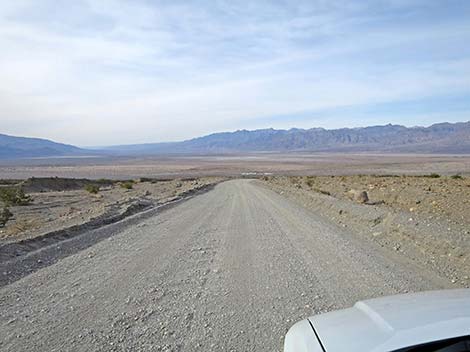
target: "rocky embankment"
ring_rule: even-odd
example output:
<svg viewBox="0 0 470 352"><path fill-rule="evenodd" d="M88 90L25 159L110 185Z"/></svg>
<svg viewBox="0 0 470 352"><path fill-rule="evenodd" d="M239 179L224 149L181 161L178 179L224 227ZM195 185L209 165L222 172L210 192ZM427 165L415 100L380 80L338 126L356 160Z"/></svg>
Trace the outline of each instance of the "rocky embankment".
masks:
<svg viewBox="0 0 470 352"><path fill-rule="evenodd" d="M447 277L453 284L468 287L470 282L470 178L457 176L451 177L442 177L436 174L424 176L351 176L305 177L265 177L262 181L264 185L287 197L295 200L316 213L329 218L341 226L350 230L352 236L361 236L377 242L382 246L411 259L419 265L424 265Z"/></svg>

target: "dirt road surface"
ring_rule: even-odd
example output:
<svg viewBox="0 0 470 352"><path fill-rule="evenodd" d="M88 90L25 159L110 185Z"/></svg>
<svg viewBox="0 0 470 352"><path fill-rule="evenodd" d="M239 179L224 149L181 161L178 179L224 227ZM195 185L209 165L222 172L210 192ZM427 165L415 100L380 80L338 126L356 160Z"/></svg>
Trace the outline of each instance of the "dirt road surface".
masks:
<svg viewBox="0 0 470 352"><path fill-rule="evenodd" d="M0 351L282 351L283 336L293 323L310 315L352 305L357 300L393 293L450 287L448 281L421 267L320 217L276 193L265 188L257 181L235 180L220 184L213 190L119 232L114 236L0 289Z"/></svg>

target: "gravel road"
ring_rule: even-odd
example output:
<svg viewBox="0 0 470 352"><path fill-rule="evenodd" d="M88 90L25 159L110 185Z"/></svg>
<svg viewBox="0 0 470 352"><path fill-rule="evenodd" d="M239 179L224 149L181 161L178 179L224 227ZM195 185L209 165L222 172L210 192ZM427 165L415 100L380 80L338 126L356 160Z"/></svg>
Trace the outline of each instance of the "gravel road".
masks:
<svg viewBox="0 0 470 352"><path fill-rule="evenodd" d="M310 315L348 306L358 300L393 293L449 287L449 283L435 274L359 236L355 235L278 194L263 187L257 181L235 180L219 184L215 189L121 231L114 236L0 289L0 351L281 351L284 333L294 322Z"/></svg>

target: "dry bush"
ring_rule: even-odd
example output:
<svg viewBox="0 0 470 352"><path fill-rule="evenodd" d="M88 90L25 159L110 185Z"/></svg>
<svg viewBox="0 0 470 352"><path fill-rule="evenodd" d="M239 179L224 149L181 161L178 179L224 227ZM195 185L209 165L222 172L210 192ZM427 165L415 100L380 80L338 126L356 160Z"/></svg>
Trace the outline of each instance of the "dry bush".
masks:
<svg viewBox="0 0 470 352"><path fill-rule="evenodd" d="M8 221L13 215L11 212L8 207L3 207L3 208L0 212L0 227L4 227Z"/></svg>
<svg viewBox="0 0 470 352"><path fill-rule="evenodd" d="M130 190L131 189L133 189L133 181L124 181L126 182L122 182L120 185L122 188Z"/></svg>
<svg viewBox="0 0 470 352"><path fill-rule="evenodd" d="M312 188L315 182L315 178L311 176L307 177L307 179L306 184L311 188Z"/></svg>
<svg viewBox="0 0 470 352"><path fill-rule="evenodd" d="M24 193L21 187L2 187L0 190L0 200L7 206L13 206L20 205L18 206L28 205L32 200L32 198Z"/></svg>
<svg viewBox="0 0 470 352"><path fill-rule="evenodd" d="M92 194L96 194L98 193L100 189L99 186L92 184L88 184L85 186L85 190L90 193Z"/></svg>
<svg viewBox="0 0 470 352"><path fill-rule="evenodd" d="M430 174L425 176L425 177L432 178L438 178L442 177L438 174L436 173L432 173Z"/></svg>

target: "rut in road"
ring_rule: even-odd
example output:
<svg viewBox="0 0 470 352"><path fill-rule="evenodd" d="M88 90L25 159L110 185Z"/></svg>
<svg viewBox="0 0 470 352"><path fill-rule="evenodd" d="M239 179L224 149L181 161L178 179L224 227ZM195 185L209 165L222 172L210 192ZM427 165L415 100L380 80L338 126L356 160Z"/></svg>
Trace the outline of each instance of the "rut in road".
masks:
<svg viewBox="0 0 470 352"><path fill-rule="evenodd" d="M388 294L448 287L447 280L347 231L273 192L262 187L257 181L235 180L220 184L215 189L145 221L89 248L0 289L0 351L28 351L129 351L281 351L284 334L294 322L310 315L352 305L357 300Z"/></svg>

